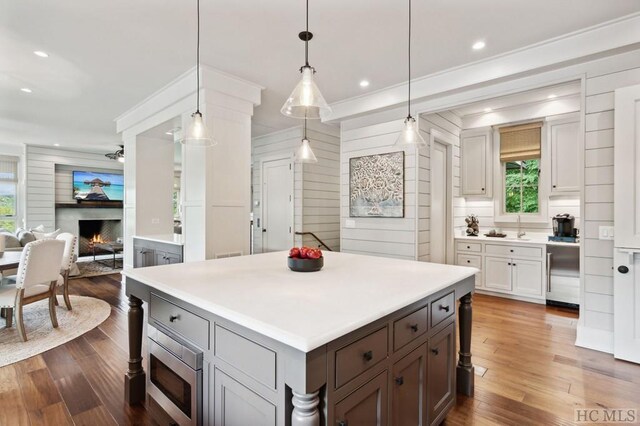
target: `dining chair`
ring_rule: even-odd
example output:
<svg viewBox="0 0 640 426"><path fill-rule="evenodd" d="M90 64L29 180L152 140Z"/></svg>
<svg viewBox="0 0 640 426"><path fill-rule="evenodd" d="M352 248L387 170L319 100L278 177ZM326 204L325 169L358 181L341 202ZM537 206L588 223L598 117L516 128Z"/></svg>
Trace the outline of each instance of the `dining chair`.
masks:
<svg viewBox="0 0 640 426"><path fill-rule="evenodd" d="M60 268L65 245L64 241L52 239L34 241L27 244L22 252L15 284L0 286L0 307L6 308L6 328L12 327L14 310L18 331L23 341L27 341L23 318L23 307L28 304L45 299L49 299L49 312L53 328L58 328L55 306L56 287L60 273Z"/></svg>
<svg viewBox="0 0 640 426"><path fill-rule="evenodd" d="M72 308L69 296L69 275L74 259L75 249L77 237L70 233L67 232L59 234L56 238L56 240L65 241L64 249L60 271L60 274L57 283L57 287L63 286L63 295L66 307L68 310L72 310ZM56 305L58 304L56 298Z"/></svg>

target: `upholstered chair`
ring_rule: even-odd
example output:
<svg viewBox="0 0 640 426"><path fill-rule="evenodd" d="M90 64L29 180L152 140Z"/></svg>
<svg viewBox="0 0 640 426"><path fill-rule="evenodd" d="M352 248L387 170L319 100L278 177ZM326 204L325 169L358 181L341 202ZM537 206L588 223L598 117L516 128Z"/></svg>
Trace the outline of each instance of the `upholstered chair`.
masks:
<svg viewBox="0 0 640 426"><path fill-rule="evenodd" d="M17 327L23 341L27 341L26 333L23 320L23 307L28 304L45 299L49 299L49 309L51 321L54 328L58 327L55 309L55 292L60 272L60 267L65 246L64 241L52 239L48 240L38 240L27 244L22 253L16 277L16 283L11 285L3 285L0 289L0 308L6 308L6 327L12 327L13 314L15 310Z"/></svg>
<svg viewBox="0 0 640 426"><path fill-rule="evenodd" d="M77 238L76 236L70 233L61 233L56 238L56 240L64 241L65 245L62 260L59 277L57 283L57 287L63 287L63 295L66 307L68 310L72 310L72 308L69 296L69 275L74 259L74 255ZM57 298L56 303L57 305Z"/></svg>

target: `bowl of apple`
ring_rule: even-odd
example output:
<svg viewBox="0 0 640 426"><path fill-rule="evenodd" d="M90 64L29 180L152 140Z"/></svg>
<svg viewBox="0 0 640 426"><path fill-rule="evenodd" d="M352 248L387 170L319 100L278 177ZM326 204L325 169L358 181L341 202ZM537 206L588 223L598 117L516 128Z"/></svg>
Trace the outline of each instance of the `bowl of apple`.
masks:
<svg viewBox="0 0 640 426"><path fill-rule="evenodd" d="M320 249L303 246L302 248L294 247L289 251L288 264L289 269L296 272L313 272L318 271L323 268L324 261L322 253Z"/></svg>

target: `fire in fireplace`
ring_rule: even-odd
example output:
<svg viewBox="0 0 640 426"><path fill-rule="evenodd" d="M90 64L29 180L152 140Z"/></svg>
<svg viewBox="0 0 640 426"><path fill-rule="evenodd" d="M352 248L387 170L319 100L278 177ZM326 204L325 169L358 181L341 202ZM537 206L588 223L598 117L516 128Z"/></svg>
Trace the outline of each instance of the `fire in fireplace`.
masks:
<svg viewBox="0 0 640 426"><path fill-rule="evenodd" d="M93 245L97 243L104 243L116 241L122 234L122 227L121 220L79 220L79 256L87 256L93 254Z"/></svg>

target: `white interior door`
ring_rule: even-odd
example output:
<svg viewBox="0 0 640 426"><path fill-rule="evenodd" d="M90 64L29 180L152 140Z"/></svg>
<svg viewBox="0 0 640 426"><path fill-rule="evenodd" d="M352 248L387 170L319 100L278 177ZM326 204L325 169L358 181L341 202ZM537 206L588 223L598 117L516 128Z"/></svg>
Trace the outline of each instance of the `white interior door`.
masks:
<svg viewBox="0 0 640 426"><path fill-rule="evenodd" d="M615 90L615 113L614 134L615 142L614 199L615 203L614 214L615 237L614 264L614 357L630 361L640 363L640 85Z"/></svg>
<svg viewBox="0 0 640 426"><path fill-rule="evenodd" d="M448 161L447 146L435 140L431 151L430 167L431 165L431 206L430 229L430 256L431 262L438 263L447 263L447 250L448 236L450 225L448 221L451 201L448 195L449 182L448 177Z"/></svg>
<svg viewBox="0 0 640 426"><path fill-rule="evenodd" d="M287 250L293 245L293 228L292 205L293 177L291 161L286 159L263 162L262 174L263 186L263 197L262 240L263 252Z"/></svg>

